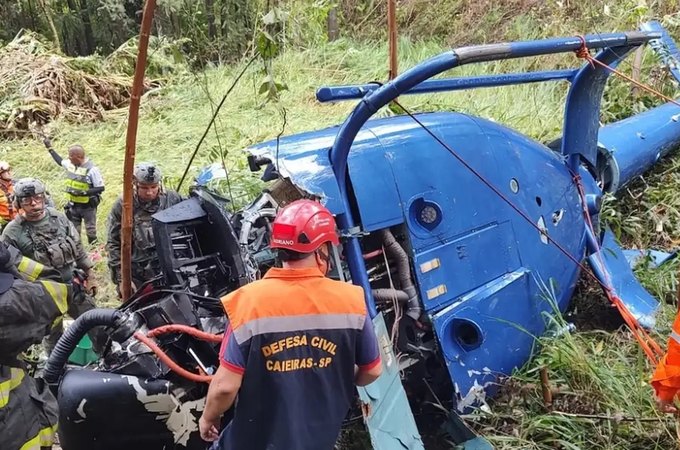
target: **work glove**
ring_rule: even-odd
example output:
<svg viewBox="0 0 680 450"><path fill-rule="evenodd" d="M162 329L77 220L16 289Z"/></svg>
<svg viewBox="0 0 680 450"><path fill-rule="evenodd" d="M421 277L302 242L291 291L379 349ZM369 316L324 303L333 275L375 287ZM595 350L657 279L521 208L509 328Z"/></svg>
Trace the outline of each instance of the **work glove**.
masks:
<svg viewBox="0 0 680 450"><path fill-rule="evenodd" d="M51 141L48 137L45 137L43 140L43 142L45 146L48 150L52 148Z"/></svg>

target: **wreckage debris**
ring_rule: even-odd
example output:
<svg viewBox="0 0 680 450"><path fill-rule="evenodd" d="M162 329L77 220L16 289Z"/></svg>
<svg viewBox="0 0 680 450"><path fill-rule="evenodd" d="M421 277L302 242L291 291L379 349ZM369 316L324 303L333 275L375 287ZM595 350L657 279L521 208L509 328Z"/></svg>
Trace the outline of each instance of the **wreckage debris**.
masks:
<svg viewBox="0 0 680 450"><path fill-rule="evenodd" d="M4 98L0 106L0 137L5 138L19 137L58 118L74 122L95 122L103 119L106 112L126 106L130 100L134 62L130 55L137 44L130 40L106 58L95 55L89 57L71 58L59 54L37 34L30 32L22 32L0 50L0 98ZM155 68L150 75L155 81L146 81L144 92L159 84L158 78L167 71L181 67L176 58L167 57L172 44L156 39L160 51L155 51L150 68ZM177 68L171 69L172 64L177 64Z"/></svg>

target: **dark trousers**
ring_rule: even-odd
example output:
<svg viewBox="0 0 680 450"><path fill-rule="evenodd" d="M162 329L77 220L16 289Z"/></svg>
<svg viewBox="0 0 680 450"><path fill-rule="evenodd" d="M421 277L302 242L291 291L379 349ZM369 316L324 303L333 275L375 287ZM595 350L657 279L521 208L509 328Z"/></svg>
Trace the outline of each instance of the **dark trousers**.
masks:
<svg viewBox="0 0 680 450"><path fill-rule="evenodd" d="M88 241L91 244L96 243L97 239L96 218L97 207L93 207L88 204L70 204L66 209L66 215L76 228L79 236L81 232L81 223L84 222Z"/></svg>

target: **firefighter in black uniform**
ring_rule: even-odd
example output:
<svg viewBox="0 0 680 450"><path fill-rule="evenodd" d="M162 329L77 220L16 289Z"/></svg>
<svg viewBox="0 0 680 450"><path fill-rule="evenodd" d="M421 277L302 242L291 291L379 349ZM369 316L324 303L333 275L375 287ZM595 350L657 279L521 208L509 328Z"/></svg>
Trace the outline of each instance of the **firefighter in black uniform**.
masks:
<svg viewBox="0 0 680 450"><path fill-rule="evenodd" d="M3 430L1 448L7 450L22 450L51 448L56 432L58 413L56 400L42 380L30 378L20 355L32 345L40 342L60 320L68 308L68 300L72 293L71 286L53 280L60 280L59 272L22 256L17 250L0 242L0 338L0 422Z"/></svg>

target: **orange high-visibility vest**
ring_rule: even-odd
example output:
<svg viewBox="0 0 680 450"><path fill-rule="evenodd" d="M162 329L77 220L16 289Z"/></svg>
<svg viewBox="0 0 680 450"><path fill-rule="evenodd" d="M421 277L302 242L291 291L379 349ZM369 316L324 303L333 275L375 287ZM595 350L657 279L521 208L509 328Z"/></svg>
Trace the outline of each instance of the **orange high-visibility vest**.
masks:
<svg viewBox="0 0 680 450"><path fill-rule="evenodd" d="M653 375L651 383L655 391L658 398L667 402L671 402L680 391L680 311L676 316L672 327L672 331L668 343L668 349L666 354L659 363Z"/></svg>
<svg viewBox="0 0 680 450"><path fill-rule="evenodd" d="M18 212L13 208L10 198L14 191L12 183L6 184L0 181L0 222L4 221L8 222L15 218Z"/></svg>

